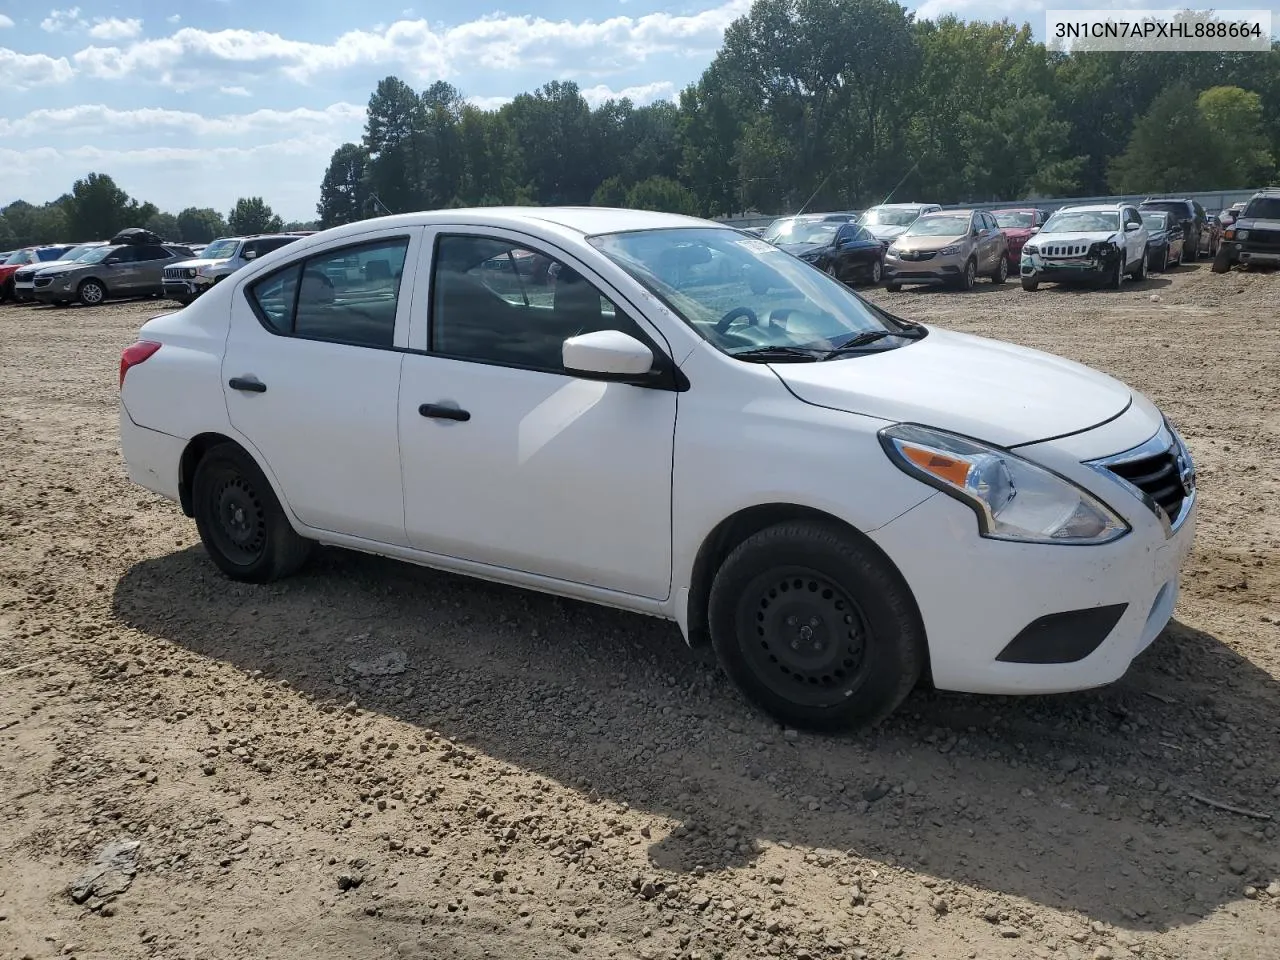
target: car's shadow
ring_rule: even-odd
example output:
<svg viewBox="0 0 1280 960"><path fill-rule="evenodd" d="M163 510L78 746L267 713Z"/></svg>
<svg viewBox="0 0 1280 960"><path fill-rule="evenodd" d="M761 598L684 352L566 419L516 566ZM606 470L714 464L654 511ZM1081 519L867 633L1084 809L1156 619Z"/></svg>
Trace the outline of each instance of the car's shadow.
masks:
<svg viewBox="0 0 1280 960"><path fill-rule="evenodd" d="M223 579L198 547L138 563L121 578L113 594L114 615L135 629L338 703L355 695L363 708L429 728L539 775L678 820L684 827L649 848L655 866L674 871L733 868L756 858L761 841L860 856L1137 930L1161 930L1196 921L1280 872L1274 824L1217 810L1188 794L1274 814L1272 785L1280 784L1275 680L1215 638L1175 622L1123 681L1101 691L1048 698L982 698L918 690L885 726L843 738L788 734L740 701L706 652L688 650L673 624L338 550L323 550L296 579L259 588ZM393 648L407 655L406 674L382 680L357 680L347 669L348 660Z"/></svg>

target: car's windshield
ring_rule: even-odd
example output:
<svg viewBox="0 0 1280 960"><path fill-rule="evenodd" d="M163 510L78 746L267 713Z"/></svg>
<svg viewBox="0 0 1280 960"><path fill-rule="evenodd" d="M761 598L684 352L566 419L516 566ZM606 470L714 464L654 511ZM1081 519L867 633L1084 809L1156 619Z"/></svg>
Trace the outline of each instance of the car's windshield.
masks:
<svg viewBox="0 0 1280 960"><path fill-rule="evenodd" d="M105 245L96 248L83 255L77 262L83 264L94 264L102 261L118 247L109 245Z"/></svg>
<svg viewBox="0 0 1280 960"><path fill-rule="evenodd" d="M1280 220L1280 198L1256 198L1249 201L1241 216L1245 218L1275 220Z"/></svg>
<svg viewBox="0 0 1280 960"><path fill-rule="evenodd" d="M101 244L81 244L66 251L59 259L67 261L78 261L94 250L98 249Z"/></svg>
<svg viewBox="0 0 1280 960"><path fill-rule="evenodd" d="M237 238L215 240L200 252L200 257L206 259L228 259L234 255L240 242Z"/></svg>
<svg viewBox="0 0 1280 960"><path fill-rule="evenodd" d="M28 251L22 250L12 252L4 262L4 265L23 265L29 263L29 255Z"/></svg>
<svg viewBox="0 0 1280 960"><path fill-rule="evenodd" d="M911 224L919 215L917 208L872 208L866 212L859 222L865 225L898 226L905 226Z"/></svg>
<svg viewBox="0 0 1280 960"><path fill-rule="evenodd" d="M1170 214L1165 212L1160 212L1142 211L1142 220L1152 229L1159 230L1164 230L1168 229L1170 218Z"/></svg>
<svg viewBox="0 0 1280 960"><path fill-rule="evenodd" d="M701 336L722 351L733 356L769 348L824 351L841 346L862 332L901 332L844 285L764 240L748 237L731 229L694 227L638 231L597 236L590 242L666 303ZM888 349L903 342L891 337L876 344Z"/></svg>
<svg viewBox="0 0 1280 960"><path fill-rule="evenodd" d="M1102 211L1060 211L1051 216L1043 228L1043 233L1049 234L1056 233L1093 232L1119 230L1120 216L1118 212Z"/></svg>
<svg viewBox="0 0 1280 960"><path fill-rule="evenodd" d="M967 214L963 216L926 216L916 220L905 232L904 236L920 236L943 237L962 236L969 230L970 218Z"/></svg>
<svg viewBox="0 0 1280 960"><path fill-rule="evenodd" d="M1034 214L1030 212L1017 211L996 212L994 216L998 226L1002 228L1029 228L1034 226Z"/></svg>
<svg viewBox="0 0 1280 960"><path fill-rule="evenodd" d="M840 222L787 219L773 222L764 235L765 239L778 244L811 244L816 243L827 244L832 241L840 225Z"/></svg>

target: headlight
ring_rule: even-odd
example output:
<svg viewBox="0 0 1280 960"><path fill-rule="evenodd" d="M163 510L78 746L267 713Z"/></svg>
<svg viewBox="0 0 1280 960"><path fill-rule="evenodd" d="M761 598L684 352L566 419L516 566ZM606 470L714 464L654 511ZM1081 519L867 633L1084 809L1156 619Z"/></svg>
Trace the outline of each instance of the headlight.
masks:
<svg viewBox="0 0 1280 960"><path fill-rule="evenodd" d="M1244 240L1248 239L1249 235L1249 230L1239 230L1236 234L1236 238L1240 240Z"/></svg>
<svg viewBox="0 0 1280 960"><path fill-rule="evenodd" d="M949 245L941 248L937 251L937 255L953 255L960 252L960 247L957 245Z"/></svg>
<svg viewBox="0 0 1280 960"><path fill-rule="evenodd" d="M905 472L969 505L977 513L980 535L992 539L1051 544L1103 544L1129 533L1129 526L1098 499L1069 480L1009 452L939 430L911 424L900 424L880 430L879 439L890 458Z"/></svg>
<svg viewBox="0 0 1280 960"><path fill-rule="evenodd" d="M1033 244L1027 243L1022 246L1022 252L1028 254L1034 254L1038 253L1038 248Z"/></svg>

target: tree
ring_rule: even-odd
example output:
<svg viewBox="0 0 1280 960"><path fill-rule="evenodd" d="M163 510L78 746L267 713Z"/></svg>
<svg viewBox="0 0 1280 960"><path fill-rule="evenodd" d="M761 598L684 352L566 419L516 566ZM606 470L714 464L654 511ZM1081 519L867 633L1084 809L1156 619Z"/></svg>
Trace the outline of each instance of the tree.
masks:
<svg viewBox="0 0 1280 960"><path fill-rule="evenodd" d="M285 223L283 228L284 232L311 231L315 231L322 229L317 221L311 221L307 222L299 221L290 221Z"/></svg>
<svg viewBox="0 0 1280 960"><path fill-rule="evenodd" d="M532 94L521 94L501 109L518 145L524 173L523 180L529 184L535 197L544 204L587 204L601 179L597 172L597 164L592 152L591 111L575 83L555 81L543 86Z"/></svg>
<svg viewBox="0 0 1280 960"><path fill-rule="evenodd" d="M107 240L122 228L140 225L137 218L140 209L135 201L106 174L91 173L86 177L76 181L72 189L66 214L67 227L76 240ZM153 206L148 213L156 211Z"/></svg>
<svg viewBox="0 0 1280 960"><path fill-rule="evenodd" d="M3 214L0 214L0 249L7 250L11 248L14 244L15 236L11 227L8 221Z"/></svg>
<svg viewBox="0 0 1280 960"><path fill-rule="evenodd" d="M164 239L169 240L176 240L181 236L177 218L174 214L161 212L153 215L146 219L144 226Z"/></svg>
<svg viewBox="0 0 1280 960"><path fill-rule="evenodd" d="M618 207L627 207L630 201L629 191L621 177L615 175L603 181L593 194L591 202L593 206Z"/></svg>
<svg viewBox="0 0 1280 960"><path fill-rule="evenodd" d="M1218 146L1219 166L1212 187L1224 189L1259 186L1268 183L1275 172L1275 161L1269 149L1263 120L1262 101L1259 94L1234 86L1216 86L1202 92L1197 99L1197 107L1210 131L1213 143Z"/></svg>
<svg viewBox="0 0 1280 960"><path fill-rule="evenodd" d="M228 233L227 224L219 212L211 208L199 208L189 207L182 210L177 216L178 233L183 243L207 243Z"/></svg>
<svg viewBox="0 0 1280 960"><path fill-rule="evenodd" d="M663 177L652 177L636 184L628 193L627 206L636 209L651 210L695 216L699 213L697 199L690 190L673 180Z"/></svg>
<svg viewBox="0 0 1280 960"><path fill-rule="evenodd" d="M394 76L389 76L378 83L376 90L369 100L363 145L368 155L368 181L370 190L386 208L396 213L407 212L422 207L424 180L424 122L422 101L409 85Z"/></svg>
<svg viewBox="0 0 1280 960"><path fill-rule="evenodd" d="M321 229L358 221L370 215L369 191L366 179L369 156L364 147L353 143L345 143L334 152L320 187L320 199L316 209Z"/></svg>
<svg viewBox="0 0 1280 960"><path fill-rule="evenodd" d="M228 217L228 226L234 234L243 235L280 232L283 228L283 222L259 196L244 198L239 198Z"/></svg>
<svg viewBox="0 0 1280 960"><path fill-rule="evenodd" d="M1221 166L1214 154L1226 146L1213 143L1211 131L1198 107L1195 94L1187 84L1175 84L1156 97L1150 108L1137 122L1125 151L1110 165L1109 178L1112 188L1121 193L1167 192L1192 190L1210 180L1215 170Z"/></svg>

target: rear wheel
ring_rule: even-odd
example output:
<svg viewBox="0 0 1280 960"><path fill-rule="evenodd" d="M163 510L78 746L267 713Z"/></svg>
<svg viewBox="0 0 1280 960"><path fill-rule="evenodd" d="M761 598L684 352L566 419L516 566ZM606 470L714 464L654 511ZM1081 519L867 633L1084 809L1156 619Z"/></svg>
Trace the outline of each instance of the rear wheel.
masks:
<svg viewBox="0 0 1280 960"><path fill-rule="evenodd" d="M886 560L852 534L822 522L804 521L776 525L751 536L731 552L714 579L708 605L712 641L724 670L750 701L787 724L818 729L845 729L879 722L900 704L920 677L925 659L924 633L910 590Z"/></svg>
<svg viewBox="0 0 1280 960"><path fill-rule="evenodd" d="M193 485L193 511L201 540L214 563L228 576L237 580L262 583L282 578L296 571L309 557L312 544L293 530L267 479L252 458L235 444L224 443L210 449L196 467Z"/></svg>
<svg viewBox="0 0 1280 960"><path fill-rule="evenodd" d="M77 299L83 304L90 306L98 305L105 301L107 296L106 288L100 281L89 279L84 281L78 286Z"/></svg>

